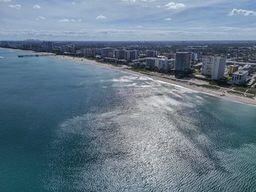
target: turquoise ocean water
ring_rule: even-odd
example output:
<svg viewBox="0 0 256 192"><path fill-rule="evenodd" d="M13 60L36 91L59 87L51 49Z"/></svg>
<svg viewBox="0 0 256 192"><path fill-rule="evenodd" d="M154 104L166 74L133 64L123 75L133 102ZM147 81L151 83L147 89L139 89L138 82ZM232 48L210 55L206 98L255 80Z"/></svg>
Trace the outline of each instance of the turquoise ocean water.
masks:
<svg viewBox="0 0 256 192"><path fill-rule="evenodd" d="M144 191L150 192L167 191L187 191L191 192L210 191L226 191L230 192L243 191L256 191L256 107L237 103L191 91L181 87L177 87L145 77L133 75L93 65L87 65L54 57L24 58L18 58L17 54L25 54L25 51L0 49L0 56L5 58L0 60L0 192L14 192L18 191L31 192L60 192L73 191L86 192L93 191L97 192Z"/></svg>

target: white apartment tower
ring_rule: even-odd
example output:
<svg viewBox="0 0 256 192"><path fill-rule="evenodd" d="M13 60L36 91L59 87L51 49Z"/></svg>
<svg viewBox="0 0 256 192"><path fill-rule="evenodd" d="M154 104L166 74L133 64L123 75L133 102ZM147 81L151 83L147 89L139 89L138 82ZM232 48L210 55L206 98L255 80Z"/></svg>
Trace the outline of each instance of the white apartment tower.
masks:
<svg viewBox="0 0 256 192"><path fill-rule="evenodd" d="M214 80L218 80L224 77L226 62L226 57L218 56L204 56L202 60L203 61L202 72L203 75L209 76Z"/></svg>

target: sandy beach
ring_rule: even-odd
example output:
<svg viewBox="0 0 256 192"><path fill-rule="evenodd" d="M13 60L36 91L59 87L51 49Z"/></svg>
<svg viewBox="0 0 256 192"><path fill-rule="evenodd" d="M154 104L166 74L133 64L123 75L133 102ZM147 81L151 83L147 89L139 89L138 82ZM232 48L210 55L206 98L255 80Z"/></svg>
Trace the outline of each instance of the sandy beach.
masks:
<svg viewBox="0 0 256 192"><path fill-rule="evenodd" d="M156 80L171 84L170 85L183 87L189 89L193 91L203 93L212 96L228 100L239 103L247 104L256 106L256 97L252 98L247 97L234 94L227 92L228 88L225 88L218 90L202 87L195 85L192 84L188 82L184 82L173 80L167 75L165 75L160 73L152 72L147 73L134 71L129 67L124 65L116 66L112 65L114 64L99 62L98 61L91 59L75 57L64 55L55 55L52 57L55 57L61 59L71 60L82 64L92 65L96 65L107 68L108 69L121 71L128 74L131 74L139 76L146 76ZM40 54L41 52L30 51L32 52ZM45 54L49 53L43 52L41 53Z"/></svg>
<svg viewBox="0 0 256 192"><path fill-rule="evenodd" d="M170 83L170 84L175 86L179 86L190 89L194 91L202 93L231 101L245 104L254 105L256 106L256 98L251 98L234 94L228 93L226 89L216 90L208 88L201 87L196 85L192 85L188 82L185 82L175 81L170 78L168 78L168 75L163 76L162 74L153 72L149 74L133 71L130 67L126 66L115 66L111 64L99 62L97 61L85 58L81 58L68 56L57 55L56 57L62 59L66 59L70 60L84 64L97 65L114 70L116 70L124 72L130 74L141 76L146 76L151 78L155 80L161 81L166 83Z"/></svg>

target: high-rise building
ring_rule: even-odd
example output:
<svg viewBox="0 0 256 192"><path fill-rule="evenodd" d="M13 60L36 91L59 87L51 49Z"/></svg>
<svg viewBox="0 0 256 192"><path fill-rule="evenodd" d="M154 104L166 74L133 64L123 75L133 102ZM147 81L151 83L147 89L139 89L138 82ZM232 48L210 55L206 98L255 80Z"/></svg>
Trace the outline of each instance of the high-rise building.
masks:
<svg viewBox="0 0 256 192"><path fill-rule="evenodd" d="M52 51L54 46L53 42L48 41L44 41L44 43L43 41L40 47L41 51L45 51L50 52Z"/></svg>
<svg viewBox="0 0 256 192"><path fill-rule="evenodd" d="M101 51L101 57L105 58L106 57L110 57L110 58L114 57L114 49L109 47L105 47L107 48L102 48Z"/></svg>
<svg viewBox="0 0 256 192"><path fill-rule="evenodd" d="M203 75L209 76L214 80L218 80L224 77L226 62L226 57L218 56L204 56L202 60L203 61L202 72Z"/></svg>
<svg viewBox="0 0 256 192"><path fill-rule="evenodd" d="M214 62L214 57L212 56L203 56L202 59L202 71L201 71L203 75L208 76L210 76L211 78L212 73L212 69Z"/></svg>
<svg viewBox="0 0 256 192"><path fill-rule="evenodd" d="M189 73L191 70L191 53L187 52L177 52L176 55L175 67L175 71L178 73Z"/></svg>
<svg viewBox="0 0 256 192"><path fill-rule="evenodd" d="M157 57L158 56L158 52L155 50L147 50L146 52L146 56L149 57Z"/></svg>
<svg viewBox="0 0 256 192"><path fill-rule="evenodd" d="M114 49L114 57L121 60L121 59L125 59L125 50L120 50L116 49L115 51Z"/></svg>
<svg viewBox="0 0 256 192"><path fill-rule="evenodd" d="M125 53L125 60L130 61L137 60L138 59L138 55L139 55L137 50L126 50Z"/></svg>
<svg viewBox="0 0 256 192"><path fill-rule="evenodd" d="M225 70L226 64L226 57L215 57L215 61L213 67L212 74L211 78L214 80L218 80L224 77Z"/></svg>
<svg viewBox="0 0 256 192"><path fill-rule="evenodd" d="M82 53L84 57L95 57L96 55L96 49L94 48L84 48L86 49L82 49Z"/></svg>
<svg viewBox="0 0 256 192"><path fill-rule="evenodd" d="M130 61L137 60L139 55L139 54L138 50L131 50L129 51L130 53Z"/></svg>

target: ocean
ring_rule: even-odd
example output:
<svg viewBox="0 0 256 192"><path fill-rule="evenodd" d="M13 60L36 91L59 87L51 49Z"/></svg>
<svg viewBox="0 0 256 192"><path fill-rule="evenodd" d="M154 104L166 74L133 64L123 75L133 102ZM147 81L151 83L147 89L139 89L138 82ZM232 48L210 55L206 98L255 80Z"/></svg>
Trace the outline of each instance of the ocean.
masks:
<svg viewBox="0 0 256 192"><path fill-rule="evenodd" d="M159 81L154 80L148 77L135 75L88 63L84 64L70 60L66 60L59 57L35 57L17 58L18 54L27 54L28 51L0 49L0 85L0 192L22 191L27 192L74 192L120 192L124 191L139 192L169 192L184 191L195 192L226 191L230 192L243 191L256 191L256 107L225 100Z"/></svg>

